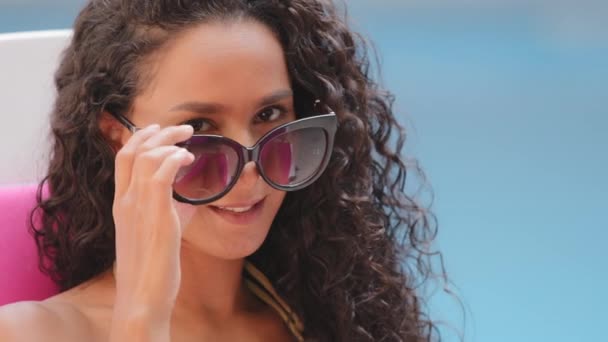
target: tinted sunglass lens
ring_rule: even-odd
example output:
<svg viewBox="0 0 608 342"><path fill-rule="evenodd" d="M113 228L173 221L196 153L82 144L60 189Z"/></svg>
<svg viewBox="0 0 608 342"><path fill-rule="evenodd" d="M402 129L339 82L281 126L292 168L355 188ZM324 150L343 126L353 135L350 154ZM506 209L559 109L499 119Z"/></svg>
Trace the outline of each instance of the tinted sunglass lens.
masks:
<svg viewBox="0 0 608 342"><path fill-rule="evenodd" d="M273 138L265 143L260 152L260 164L267 178L274 183L283 186L293 186L304 182L317 174L320 170L327 148L327 141L325 133L323 129L316 127L311 127L287 132Z"/></svg>
<svg viewBox="0 0 608 342"><path fill-rule="evenodd" d="M232 181L238 165L238 154L232 147L218 140L202 137L193 137L186 148L195 155L195 159L189 166L181 168L178 172L173 186L176 193L188 199L199 200L210 198L223 192Z"/></svg>

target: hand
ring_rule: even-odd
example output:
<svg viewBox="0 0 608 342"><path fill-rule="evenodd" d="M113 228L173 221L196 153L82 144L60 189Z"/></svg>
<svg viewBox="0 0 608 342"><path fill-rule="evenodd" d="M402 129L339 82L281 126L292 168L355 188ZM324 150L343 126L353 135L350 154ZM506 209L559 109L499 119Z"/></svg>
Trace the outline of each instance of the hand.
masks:
<svg viewBox="0 0 608 342"><path fill-rule="evenodd" d="M175 202L172 197L172 184L179 169L192 163L194 156L186 150L174 145L191 137L193 133L192 126L176 126L160 129L157 124L136 132L127 142L117 154L115 168L115 182L116 186L113 207L113 213L116 230L116 294L114 315L124 318L135 315L139 317L143 312L149 318L157 321L169 321L181 282L180 266L180 251L182 231L184 223L180 221Z"/></svg>

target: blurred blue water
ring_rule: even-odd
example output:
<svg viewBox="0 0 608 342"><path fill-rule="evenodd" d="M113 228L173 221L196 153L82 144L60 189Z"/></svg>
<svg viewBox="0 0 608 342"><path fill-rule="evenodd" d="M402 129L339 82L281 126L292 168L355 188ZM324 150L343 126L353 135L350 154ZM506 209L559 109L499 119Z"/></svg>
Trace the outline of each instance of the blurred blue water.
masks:
<svg viewBox="0 0 608 342"><path fill-rule="evenodd" d="M439 245L444 253L448 271L468 306L465 341L602 341L608 303L608 250L608 181L604 178L608 173L608 89L608 27L598 18L608 18L604 7L559 9L547 2L544 6L463 7L423 7L396 5L375 6L370 2L354 1L350 11L352 23L375 42L381 56L385 85L397 95L396 107L410 134L405 154L419 158L435 190L435 211L439 220ZM49 28L68 28L77 12L77 1L63 1L64 5L39 5L30 0L31 6L0 5L0 32ZM433 313L461 329L462 319L458 307L445 295L433 301ZM445 341L457 341L455 336L446 330Z"/></svg>
<svg viewBox="0 0 608 342"><path fill-rule="evenodd" d="M568 27L554 28L535 11L416 9L385 11L370 21L370 9L361 7L353 14L376 42L382 56L386 84L397 94L397 105L410 129L410 153L419 157L436 191L435 207L440 223L440 242L450 272L470 310L466 341L604 341L602 325L607 316L608 296L604 291L608 285L608 218L608 180L608 108L606 104L608 72L608 26L597 32L576 27L574 32L567 32ZM457 318L455 307L443 298L437 301L437 310Z"/></svg>

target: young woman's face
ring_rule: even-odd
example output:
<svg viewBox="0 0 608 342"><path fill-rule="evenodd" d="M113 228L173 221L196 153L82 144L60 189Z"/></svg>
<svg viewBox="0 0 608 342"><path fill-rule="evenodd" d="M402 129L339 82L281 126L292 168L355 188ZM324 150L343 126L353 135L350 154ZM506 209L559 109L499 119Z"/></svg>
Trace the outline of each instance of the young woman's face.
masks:
<svg viewBox="0 0 608 342"><path fill-rule="evenodd" d="M265 25L252 21L240 21L232 23L217 22L202 25L185 32L154 56L148 69L151 75L144 87L142 94L135 99L132 121L141 128L155 122L163 126L192 123L196 133L216 134L230 138L245 146L253 146L261 136L273 128L296 119L290 82L282 48L278 40ZM245 167L235 186L223 197L208 205L196 206L180 212L190 212L191 216L187 219L181 218L185 226L184 237L185 243L215 257L227 259L241 258L251 254L260 247L266 237L272 222L286 194L269 186L261 177L254 163L250 162ZM238 214L218 207L246 207L259 200L263 201L247 213Z"/></svg>

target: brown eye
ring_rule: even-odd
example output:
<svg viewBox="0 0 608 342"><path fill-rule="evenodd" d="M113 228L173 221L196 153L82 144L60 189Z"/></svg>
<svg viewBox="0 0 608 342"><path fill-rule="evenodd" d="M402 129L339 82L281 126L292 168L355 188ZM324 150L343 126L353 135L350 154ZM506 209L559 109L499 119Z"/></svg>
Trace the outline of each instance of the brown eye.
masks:
<svg viewBox="0 0 608 342"><path fill-rule="evenodd" d="M258 120L256 121L267 122L271 122L276 121L280 119L287 113L286 109L280 106L276 106L274 107L270 107L265 109L257 115Z"/></svg>
<svg viewBox="0 0 608 342"><path fill-rule="evenodd" d="M213 125L206 120L202 119L198 118L200 119L195 119L189 120L184 123L186 125L190 125L194 128L194 132L204 132L209 130L213 128Z"/></svg>

